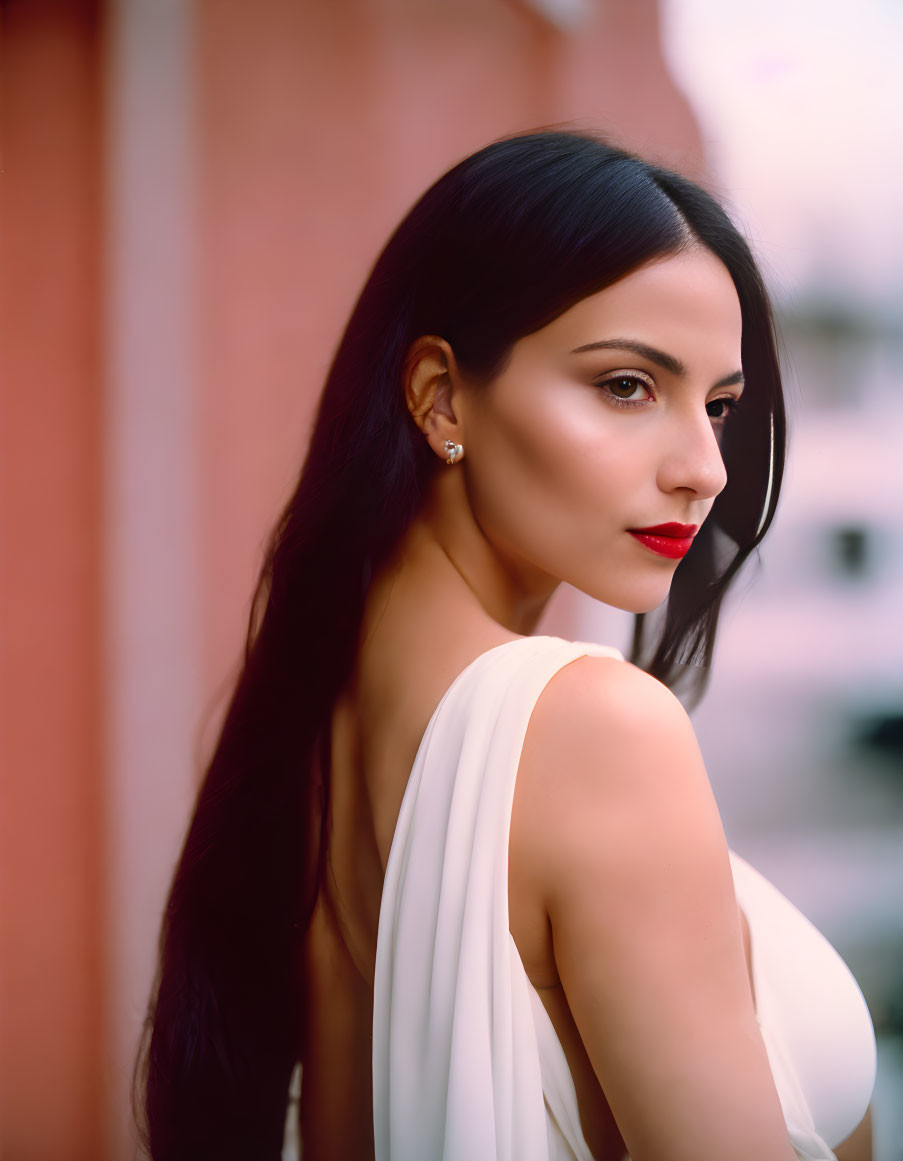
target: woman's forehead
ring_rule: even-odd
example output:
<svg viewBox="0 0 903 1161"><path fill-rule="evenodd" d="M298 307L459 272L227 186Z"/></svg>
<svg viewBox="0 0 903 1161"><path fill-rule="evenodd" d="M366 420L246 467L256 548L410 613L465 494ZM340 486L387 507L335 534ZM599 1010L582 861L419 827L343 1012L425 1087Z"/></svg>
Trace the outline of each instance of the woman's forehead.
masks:
<svg viewBox="0 0 903 1161"><path fill-rule="evenodd" d="M665 352L687 367L698 361L734 362L739 368L742 319L739 301L730 273L717 257L700 247L641 266L608 287L581 300L542 329L524 337L517 346L524 354L544 348L577 352L593 349L615 349L618 338L626 341L626 348L644 346Z"/></svg>

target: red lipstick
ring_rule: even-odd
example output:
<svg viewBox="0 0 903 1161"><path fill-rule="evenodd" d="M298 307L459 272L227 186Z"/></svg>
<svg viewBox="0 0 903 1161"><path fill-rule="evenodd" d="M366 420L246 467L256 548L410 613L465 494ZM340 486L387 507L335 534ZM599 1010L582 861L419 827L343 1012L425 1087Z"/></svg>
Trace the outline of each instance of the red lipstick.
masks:
<svg viewBox="0 0 903 1161"><path fill-rule="evenodd" d="M697 525L670 522L663 524L640 529L629 529L630 534L641 543L658 554L674 559L682 558L689 550L698 527Z"/></svg>

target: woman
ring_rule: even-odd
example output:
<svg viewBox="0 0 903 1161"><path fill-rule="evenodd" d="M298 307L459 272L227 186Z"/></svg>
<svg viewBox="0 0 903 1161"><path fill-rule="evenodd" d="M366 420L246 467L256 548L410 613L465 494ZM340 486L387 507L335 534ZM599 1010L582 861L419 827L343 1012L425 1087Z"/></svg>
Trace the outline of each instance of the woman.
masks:
<svg viewBox="0 0 903 1161"><path fill-rule="evenodd" d="M864 1118L874 1074L874 1039L860 993L833 951L753 870L729 854L689 721L666 684L702 678L725 589L771 523L781 480L785 415L767 297L748 248L714 200L692 183L585 135L551 131L500 141L458 164L419 199L386 246L363 290L333 361L299 484L277 528L261 575L244 666L196 807L166 909L146 1060L146 1115L153 1158L279 1158L290 1075L302 1063L300 1126L304 1158L622 1158L644 1161L823 1158ZM530 635L560 581L637 615L633 666L602 646ZM781 965L803 956L817 1002L804 1029L786 1027L805 998ZM827 1143L815 1112L842 1109ZM831 1061L831 1080L815 1078L805 1061ZM642 618L668 599L654 632Z"/></svg>

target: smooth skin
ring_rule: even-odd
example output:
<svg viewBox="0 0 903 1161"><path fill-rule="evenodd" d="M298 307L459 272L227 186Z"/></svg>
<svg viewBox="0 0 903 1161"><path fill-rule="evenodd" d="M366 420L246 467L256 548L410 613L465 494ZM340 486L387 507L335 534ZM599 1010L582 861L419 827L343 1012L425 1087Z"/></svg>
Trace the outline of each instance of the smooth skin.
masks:
<svg viewBox="0 0 903 1161"><path fill-rule="evenodd" d="M562 580L617 608L646 612L665 600L678 561L653 553L627 531L671 521L701 525L726 481L718 437L742 391L740 306L728 271L708 250L696 248L640 268L516 343L506 366L488 386L469 383L444 338L424 335L409 351L404 384L410 414L441 461L446 438L463 445L463 457L451 467L439 465L427 502L389 565L370 586L356 669L335 707L327 886L320 897L307 941L308 1031L301 1113L305 1161L373 1156L370 1057L373 971L381 887L398 811L420 739L439 699L460 671L484 650L533 632L551 595ZM527 731L516 783L509 848L509 912L513 939L563 1044L578 1095L584 1134L598 1161L728 1161L793 1161L792 1151L756 1019L749 972L748 932L736 904L724 834L691 725L678 701L664 686L631 664L584 656L560 669L542 692ZM841 1161L869 1161L870 1131L864 1137Z"/></svg>

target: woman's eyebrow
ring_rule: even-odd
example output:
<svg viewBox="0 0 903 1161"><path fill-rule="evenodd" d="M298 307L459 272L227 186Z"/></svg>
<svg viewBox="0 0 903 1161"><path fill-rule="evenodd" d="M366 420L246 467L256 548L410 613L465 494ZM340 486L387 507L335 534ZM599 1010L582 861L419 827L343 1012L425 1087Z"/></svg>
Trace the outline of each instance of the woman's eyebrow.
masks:
<svg viewBox="0 0 903 1161"><path fill-rule="evenodd" d="M734 385L744 385L745 379L742 370L738 370L724 377L716 382L713 387L717 389Z"/></svg>
<svg viewBox="0 0 903 1161"><path fill-rule="evenodd" d="M575 354L602 349L614 349L630 351L657 364L673 375L680 377L686 375L686 367L679 359L639 341L622 338L601 340L586 344L574 349L570 353ZM744 383L743 371L739 370L724 377L714 384L715 389Z"/></svg>
<svg viewBox="0 0 903 1161"><path fill-rule="evenodd" d="M575 349L570 354L575 354L598 349L616 349L630 351L659 365L676 376L682 376L687 372L684 364L679 360L668 354L641 342L622 338L615 338L588 343Z"/></svg>

